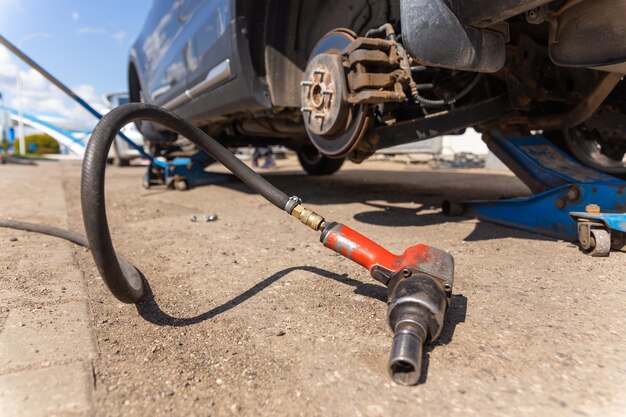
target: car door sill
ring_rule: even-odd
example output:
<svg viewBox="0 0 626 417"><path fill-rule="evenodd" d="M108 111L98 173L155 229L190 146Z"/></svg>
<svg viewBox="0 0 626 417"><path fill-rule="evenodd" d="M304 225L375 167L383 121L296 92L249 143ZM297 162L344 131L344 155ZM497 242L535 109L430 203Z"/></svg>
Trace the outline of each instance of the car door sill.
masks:
<svg viewBox="0 0 626 417"><path fill-rule="evenodd" d="M173 109L186 101L194 98L198 95L212 87L230 78L232 74L230 59L226 59L212 68L209 72L204 80L192 88L187 90L182 94L166 103L163 107L167 109Z"/></svg>

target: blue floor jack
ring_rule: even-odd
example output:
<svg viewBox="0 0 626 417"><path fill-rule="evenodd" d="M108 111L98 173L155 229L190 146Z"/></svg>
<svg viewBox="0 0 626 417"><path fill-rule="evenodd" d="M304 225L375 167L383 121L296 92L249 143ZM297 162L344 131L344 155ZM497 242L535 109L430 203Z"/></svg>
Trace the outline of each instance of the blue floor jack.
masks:
<svg viewBox="0 0 626 417"><path fill-rule="evenodd" d="M540 135L513 137L491 133L483 136L490 150L524 182L535 195L529 198L494 201L472 201L460 203L444 202L443 211L447 214L474 217L491 222L564 240L579 241L584 252L592 256L608 256L611 249L620 250L626 245L626 182L599 171L582 165Z"/></svg>
<svg viewBox="0 0 626 417"><path fill-rule="evenodd" d="M198 186L216 184L221 184L232 180L233 176L230 174L213 173L205 171L205 167L214 162L214 159L210 157L207 153L200 151L189 157L176 157L170 161L165 161L160 158L154 158L149 165L143 179L143 186L147 189L154 185L165 185L169 188L184 191ZM155 161L161 162L156 165Z"/></svg>

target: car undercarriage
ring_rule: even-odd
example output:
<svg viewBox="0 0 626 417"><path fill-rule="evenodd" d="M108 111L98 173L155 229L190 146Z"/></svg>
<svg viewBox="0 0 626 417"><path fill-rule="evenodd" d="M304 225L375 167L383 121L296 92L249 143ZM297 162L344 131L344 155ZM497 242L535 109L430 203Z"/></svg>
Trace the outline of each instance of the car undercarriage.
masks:
<svg viewBox="0 0 626 417"><path fill-rule="evenodd" d="M376 150L446 134L458 134L471 127L482 133L494 130L508 134L525 134L538 131L586 165L620 176L625 176L626 128L626 88L621 80L626 70L625 22L626 0L511 0L496 2L485 0L386 0L281 2L268 0L251 2L237 1L233 30L239 64L238 76L248 79L248 101L228 103L195 100L177 110L227 146L262 146L280 144L320 160L345 159L358 163L372 155Z"/></svg>

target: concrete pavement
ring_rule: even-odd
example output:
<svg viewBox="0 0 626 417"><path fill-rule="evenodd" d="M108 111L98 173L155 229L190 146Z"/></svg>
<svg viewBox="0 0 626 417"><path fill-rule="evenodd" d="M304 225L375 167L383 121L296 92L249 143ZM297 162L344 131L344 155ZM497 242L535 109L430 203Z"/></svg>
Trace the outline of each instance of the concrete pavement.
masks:
<svg viewBox="0 0 626 417"><path fill-rule="evenodd" d="M320 247L318 236L235 182L181 192L141 189L142 168L110 169L107 179L107 203L115 248L143 271L150 285L142 302L135 306L120 304L107 291L88 252L54 238L0 229L0 415L191 416L255 415L320 416L622 416L626 409L625 253L614 253L607 259L584 257L575 245L468 219L442 217L436 207L443 198L496 198L527 195L528 190L510 175L454 170L432 172L419 167L379 162L349 165L332 177L314 178L303 175L293 160L286 160L266 177L289 194L298 194L318 213L347 224L394 251L421 242L452 251L456 262L454 295L441 340L426 349L423 383L410 389L391 384L385 368L391 340L385 317L385 291L358 266ZM0 166L0 215L81 231L78 164L42 164L38 167ZM219 214L218 222L189 222L189 215Z"/></svg>

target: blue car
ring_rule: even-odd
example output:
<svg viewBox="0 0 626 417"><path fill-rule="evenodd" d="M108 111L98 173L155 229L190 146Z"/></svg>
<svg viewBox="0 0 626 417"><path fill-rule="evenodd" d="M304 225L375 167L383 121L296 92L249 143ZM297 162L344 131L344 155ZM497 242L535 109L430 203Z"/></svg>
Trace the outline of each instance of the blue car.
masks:
<svg viewBox="0 0 626 417"><path fill-rule="evenodd" d="M626 88L621 78L626 72L626 0L566 1L556 0L178 0L155 0L140 34L130 51L128 71L130 101L157 104L180 114L229 147L284 145L296 151L306 172L319 175L335 173L346 159L359 163L379 149L444 135L461 133L467 128L527 133L538 130L584 164L626 178L626 133L623 128L626 111ZM153 123L141 122L138 126L152 152L165 153L177 136Z"/></svg>

